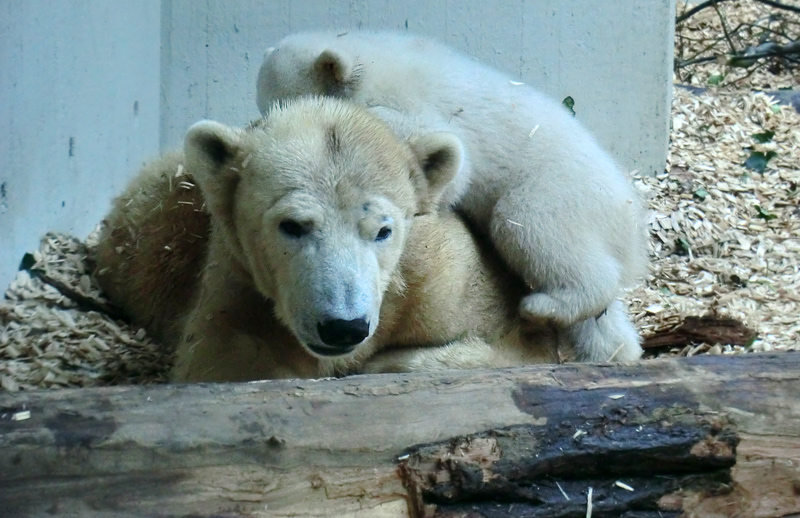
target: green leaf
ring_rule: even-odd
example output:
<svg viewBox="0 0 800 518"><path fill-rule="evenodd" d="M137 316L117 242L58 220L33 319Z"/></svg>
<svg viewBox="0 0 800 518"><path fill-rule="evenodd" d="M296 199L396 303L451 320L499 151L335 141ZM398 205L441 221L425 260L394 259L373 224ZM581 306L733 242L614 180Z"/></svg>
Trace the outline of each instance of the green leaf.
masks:
<svg viewBox="0 0 800 518"><path fill-rule="evenodd" d="M766 154L759 151L753 151L743 165L747 168L760 173L764 172L769 161L778 154L774 151L768 151Z"/></svg>
<svg viewBox="0 0 800 518"><path fill-rule="evenodd" d="M708 79L707 81L709 85L713 85L715 86L720 84L724 77L722 74L712 74Z"/></svg>
<svg viewBox="0 0 800 518"><path fill-rule="evenodd" d="M777 216L773 214L769 213L765 210L759 205L755 205L756 211L757 209L758 217L759 217L767 221L774 220L772 219L777 219Z"/></svg>
<svg viewBox="0 0 800 518"><path fill-rule="evenodd" d="M21 271L23 270L30 271L37 261L35 259L32 253L25 253L21 261L18 269Z"/></svg>
<svg viewBox="0 0 800 518"><path fill-rule="evenodd" d="M726 64L731 67L740 68L746 68L751 66L755 64L758 60L751 57L745 56L736 56L727 60Z"/></svg>
<svg viewBox="0 0 800 518"><path fill-rule="evenodd" d="M771 111L776 114L780 113L781 109L781 107L778 103L770 105L770 107Z"/></svg>
<svg viewBox="0 0 800 518"><path fill-rule="evenodd" d="M752 137L756 142L761 143L766 143L771 141L774 136L774 131L765 131L767 132L753 134Z"/></svg>
<svg viewBox="0 0 800 518"><path fill-rule="evenodd" d="M671 293L670 289L668 287L664 286L662 286L659 290L662 295L670 295Z"/></svg>
<svg viewBox="0 0 800 518"><path fill-rule="evenodd" d="M575 114L576 116L576 112L574 110L575 103L574 99L570 96L567 96L562 102L562 104L574 118Z"/></svg>
<svg viewBox="0 0 800 518"><path fill-rule="evenodd" d="M694 196L702 201L706 199L705 198L709 196L709 194L704 188L700 187L693 193Z"/></svg>
<svg viewBox="0 0 800 518"><path fill-rule="evenodd" d="M675 253L678 255L689 255L691 247L689 243L686 239L682 238L675 239L675 248L676 246Z"/></svg>

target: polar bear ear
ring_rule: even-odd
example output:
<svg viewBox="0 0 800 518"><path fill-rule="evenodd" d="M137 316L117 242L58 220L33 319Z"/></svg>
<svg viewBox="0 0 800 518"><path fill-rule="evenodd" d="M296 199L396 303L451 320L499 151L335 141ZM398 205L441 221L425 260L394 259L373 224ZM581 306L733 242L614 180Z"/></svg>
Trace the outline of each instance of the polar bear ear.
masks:
<svg viewBox="0 0 800 518"><path fill-rule="evenodd" d="M350 56L339 50L330 48L323 51L316 59L313 66L314 73L320 85L323 89L323 94L336 95L340 93L345 85L350 82L353 69L353 64Z"/></svg>
<svg viewBox="0 0 800 518"><path fill-rule="evenodd" d="M239 170L232 166L232 161L239 151L242 130L234 129L213 121L201 121L190 127L185 140L184 148L186 159L187 169L198 183L204 194L209 209L214 216L229 216L232 205L235 187L239 180Z"/></svg>
<svg viewBox="0 0 800 518"><path fill-rule="evenodd" d="M424 175L425 188L418 189L418 195L420 199L420 209L421 213L434 212L445 189L454 178L460 170L463 156L463 148L460 140L454 134L443 132L437 132L411 138L409 142Z"/></svg>

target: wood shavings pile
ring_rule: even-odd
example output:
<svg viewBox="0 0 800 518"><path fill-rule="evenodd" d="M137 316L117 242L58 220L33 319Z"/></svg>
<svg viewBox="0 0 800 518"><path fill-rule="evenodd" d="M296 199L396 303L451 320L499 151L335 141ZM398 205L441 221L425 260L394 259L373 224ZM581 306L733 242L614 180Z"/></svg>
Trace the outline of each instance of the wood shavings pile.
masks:
<svg viewBox="0 0 800 518"><path fill-rule="evenodd" d="M696 96L681 88L676 88L673 104L673 129L667 172L654 178L639 178L639 184L649 195L652 264L650 274L645 285L631 293L632 313L643 335L650 335L675 327L687 316L712 314L737 319L756 331L759 337L749 349L755 351L796 350L800 341L800 269L800 212L798 208L800 175L800 116L792 108L779 106L763 93L707 93ZM777 155L761 175L742 166L752 148L775 151ZM756 143L751 135L774 130L773 141L763 144ZM745 348L718 348L711 352L742 352ZM700 351L711 349L707 344Z"/></svg>
<svg viewBox="0 0 800 518"><path fill-rule="evenodd" d="M712 83L718 81L720 86L758 90L776 90L784 88L796 88L800 82L800 67L787 67L779 60L774 60L766 65L747 68L728 66L726 56L730 57L733 46L739 54L750 48L756 48L764 40L784 45L800 38L800 15L790 11L778 9L752 0L725 1L704 9L677 25L675 43L675 58L677 63L708 57L716 59L679 68L677 72L679 82L707 88L710 78ZM701 2L680 0L676 4L678 18ZM800 7L800 0L781 0L784 4L794 7Z"/></svg>
<svg viewBox="0 0 800 518"><path fill-rule="evenodd" d="M0 301L0 388L11 391L34 388L88 387L101 385L164 382L171 360L162 348L148 339L143 330L134 329L101 312L88 311L72 298L64 296L59 290L41 280L39 276L24 270L19 272L6 292L5 300ZM35 263L31 269L64 286L81 298L101 306L108 304L90 275L91 267L87 259L91 238L84 243L73 237L49 233L42 241L39 250L33 253Z"/></svg>
<svg viewBox="0 0 800 518"><path fill-rule="evenodd" d="M735 353L755 351L800 350L800 192L800 115L790 106L780 106L774 98L757 90L800 86L800 68L773 70L762 66L748 72L738 69L723 69L717 62L691 66L691 83L708 87L708 78L714 74L726 73L726 81L697 93L678 85L674 90L669 154L666 172L654 178L640 178L638 182L649 202L652 264L647 281L627 297L636 323L644 337L676 328L688 316L712 315L737 319L756 331L759 338L748 347L719 344L700 344L673 350L668 354ZM712 7L684 21L676 30L676 61L703 51L721 54L727 51L722 22ZM730 1L717 5L731 28L754 23L787 23L800 30L800 15L784 11L778 12L754 1ZM743 165L752 152L775 153L762 174ZM741 32L736 44L741 48L756 45L759 32ZM758 136L774 132L767 142L759 142ZM678 2L679 16L688 6Z"/></svg>
<svg viewBox="0 0 800 518"><path fill-rule="evenodd" d="M798 69L775 72L761 68L745 78L739 70L722 70L717 62L695 65L691 72L691 83L707 87L710 75L724 73L727 80L698 94L676 86L672 108L671 144L666 172L654 178L639 178L636 183L648 201L652 262L649 276L642 285L627 295L633 317L644 337L676 329L686 317L712 315L740 320L756 332L759 338L748 347L706 343L677 348L663 354L678 355L740 353L755 351L800 350L800 193L800 114L757 90L799 86ZM164 382L171 362L170 355L146 336L143 330L132 328L103 311L91 311L26 271L20 271L0 304L0 388L8 390ZM93 244L91 235L86 244L70 236L47 234L42 242L31 271L38 271L99 306L108 304L90 275L89 252ZM718 39L722 27L714 9L709 9L682 23L676 36L676 59L700 50L701 40ZM764 6L755 2L734 1L718 4L731 25L765 19ZM762 175L742 166L752 151L775 152ZM767 142L758 142L752 135L775 132Z"/></svg>

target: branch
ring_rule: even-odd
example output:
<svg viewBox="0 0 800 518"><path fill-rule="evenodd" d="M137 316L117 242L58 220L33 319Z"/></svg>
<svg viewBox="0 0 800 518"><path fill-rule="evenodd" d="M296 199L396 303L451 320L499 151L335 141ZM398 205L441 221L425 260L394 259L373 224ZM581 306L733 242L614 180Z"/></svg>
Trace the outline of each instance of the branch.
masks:
<svg viewBox="0 0 800 518"><path fill-rule="evenodd" d="M755 0L755 1L775 8L789 11L797 13L800 13L800 7L791 6L772 0Z"/></svg>
<svg viewBox="0 0 800 518"><path fill-rule="evenodd" d="M800 42L794 41L786 45L780 45L773 42L766 43L754 48L751 47L748 51L753 50L750 53L746 52L743 54L735 55L728 60L727 64L730 66L745 68L751 66L756 60L765 58L776 57L781 57L792 56L796 54L800 55Z"/></svg>
<svg viewBox="0 0 800 518"><path fill-rule="evenodd" d="M726 63L729 66L741 68L746 68L753 65L757 60L766 58L777 57L782 57L793 61L795 56L800 57L800 42L795 41L786 45L779 45L771 42L768 46L763 45L751 49L765 48L769 50L758 51L731 56ZM719 55L715 55L674 62L677 69L697 64L709 62L719 59Z"/></svg>
<svg viewBox="0 0 800 518"><path fill-rule="evenodd" d="M726 0L708 0L697 5L676 18L676 24L679 24L697 13L709 7L714 6ZM786 10L791 12L800 13L800 7L790 6L774 0L753 0L759 3L767 5L779 9Z"/></svg>
<svg viewBox="0 0 800 518"><path fill-rule="evenodd" d="M716 2L713 5L716 13L720 20L725 39L726 40L731 51L731 53L735 54L739 53L731 37L727 21L725 17L720 10Z"/></svg>
<svg viewBox="0 0 800 518"><path fill-rule="evenodd" d="M106 303L84 295L75 290L66 284L46 274L45 270L30 268L28 271L32 277L38 278L43 282L51 286L60 292L64 296L73 301L81 311L93 311L105 314L115 320L127 321L126 317L122 314L121 310L112 304Z"/></svg>
<svg viewBox="0 0 800 518"><path fill-rule="evenodd" d="M676 25L684 21L699 12L709 7L714 6L718 3L725 1L726 0L708 0L703 2L676 18Z"/></svg>
<svg viewBox="0 0 800 518"><path fill-rule="evenodd" d="M697 58L678 62L674 63L676 68L684 68L691 65L697 64L704 63L717 60L718 56L707 56L709 57Z"/></svg>

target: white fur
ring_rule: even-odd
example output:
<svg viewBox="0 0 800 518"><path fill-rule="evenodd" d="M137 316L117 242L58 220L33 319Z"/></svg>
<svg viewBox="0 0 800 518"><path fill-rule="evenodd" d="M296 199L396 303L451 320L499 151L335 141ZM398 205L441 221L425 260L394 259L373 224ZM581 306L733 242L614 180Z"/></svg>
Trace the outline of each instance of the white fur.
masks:
<svg viewBox="0 0 800 518"><path fill-rule="evenodd" d="M258 77L258 106L263 113L274 101L311 93L347 97L368 106L402 137L435 131L447 131L456 135L464 145L461 167L443 197L443 203L460 207L480 232L488 234L504 261L526 281L532 292L521 301L521 313L531 318L547 318L568 329L582 360L605 359L616 351L614 358L622 362L640 357L639 340L621 305L613 303L623 287L629 285L643 273L646 263L645 240L639 205L629 180L583 126L556 103L530 87L513 83L511 78L431 40L398 33L351 32L341 36L334 33L304 33L288 36L266 55Z"/></svg>

